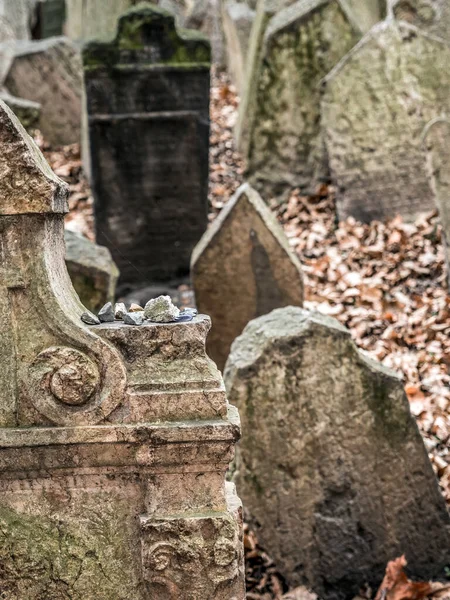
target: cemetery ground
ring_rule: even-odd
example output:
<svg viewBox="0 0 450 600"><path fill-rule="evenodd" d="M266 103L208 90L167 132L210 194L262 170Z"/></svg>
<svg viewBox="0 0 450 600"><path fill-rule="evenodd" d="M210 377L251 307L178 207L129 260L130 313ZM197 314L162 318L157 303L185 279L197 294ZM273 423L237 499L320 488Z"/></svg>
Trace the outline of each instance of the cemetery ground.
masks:
<svg viewBox="0 0 450 600"><path fill-rule="evenodd" d="M444 255L441 240L441 229L435 212L423 216L413 223L405 223L399 217L384 223L375 221L366 226L350 218L338 224L332 188L322 187L312 196L306 197L294 190L286 200L278 204L265 197L282 224L292 247L298 254L302 264L305 282L305 306L335 317L349 328L358 347L402 375L412 412L416 419L443 493L450 507L450 298L446 291ZM243 180L243 164L234 147L232 131L236 118L238 100L225 74L214 74L211 94L210 205L209 221L214 219ZM92 196L82 171L79 149L76 145L58 149L49 148L39 135L37 140L56 174L69 183L70 187L68 226L93 238ZM246 526L245 535L248 598L280 599L287 590L270 559L259 546L253 533Z"/></svg>

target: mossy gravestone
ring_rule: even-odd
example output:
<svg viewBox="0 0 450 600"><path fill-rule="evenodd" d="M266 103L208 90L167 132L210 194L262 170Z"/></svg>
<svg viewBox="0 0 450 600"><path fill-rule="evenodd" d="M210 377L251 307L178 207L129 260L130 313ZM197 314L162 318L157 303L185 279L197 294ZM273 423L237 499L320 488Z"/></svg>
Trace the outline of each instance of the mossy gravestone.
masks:
<svg viewBox="0 0 450 600"><path fill-rule="evenodd" d="M320 126L320 81L356 43L361 36L361 32L337 0L300 0L277 13L270 21L265 32L258 64L253 102L246 109L252 111L247 156L247 175L250 183L267 194L278 195L293 187L313 192L317 184L327 179L328 172Z"/></svg>
<svg viewBox="0 0 450 600"><path fill-rule="evenodd" d="M303 282L300 264L278 222L257 192L247 184L241 186L199 242L192 255L191 274L198 310L212 316L213 325L206 349L219 367L223 369L232 343L251 319L269 312L275 308L291 305L303 306Z"/></svg>
<svg viewBox="0 0 450 600"><path fill-rule="evenodd" d="M172 14L157 7L143 5L131 10L120 19L116 39L109 43L90 42L83 51L91 158L91 180L94 197L97 242L109 248L121 273L120 286L121 291L188 274L191 251L205 230L207 223L208 150L209 142L209 87L210 49L207 40L195 32L176 31Z"/></svg>
<svg viewBox="0 0 450 600"><path fill-rule="evenodd" d="M450 47L438 39L427 35L414 26L392 20L375 26L355 49L326 79L326 88L322 105L322 118L330 164L332 180L337 190L337 207L340 218L351 216L366 222L400 215L407 219L413 219L418 213L434 208L433 196L426 173L422 137L423 128L429 120L450 111Z"/></svg>
<svg viewBox="0 0 450 600"><path fill-rule="evenodd" d="M447 268L447 283L450 290L450 120L443 118L439 118L432 121L426 126L423 136L426 152L427 173L430 181L430 185L439 214L442 227L443 241L445 252Z"/></svg>
<svg viewBox="0 0 450 600"><path fill-rule="evenodd" d="M352 599L366 582L377 590L388 561L405 553L411 573L423 580L441 575L450 562L450 519L419 432L411 414L400 378L358 351L347 330L334 319L296 307L286 307L252 321L233 344L224 375L229 398L241 411L243 434L236 460L236 483L244 503L257 525L257 536L291 586L304 585L324 599Z"/></svg>
<svg viewBox="0 0 450 600"><path fill-rule="evenodd" d="M85 309L72 288L64 262L64 215L67 211L68 186L54 175L44 158L8 107L0 101L0 524L0 595L6 600L120 600L176 599L245 600L241 510L233 486L225 483L225 476L239 432L239 418L234 408L228 405L221 375L205 351L205 340L211 320L203 314L186 323L127 325L120 321L89 327L80 320Z"/></svg>

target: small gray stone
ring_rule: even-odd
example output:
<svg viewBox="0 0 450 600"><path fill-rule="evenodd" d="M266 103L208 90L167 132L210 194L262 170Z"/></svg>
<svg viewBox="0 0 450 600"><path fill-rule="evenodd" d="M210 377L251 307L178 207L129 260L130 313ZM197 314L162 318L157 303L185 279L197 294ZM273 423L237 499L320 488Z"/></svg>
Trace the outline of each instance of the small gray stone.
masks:
<svg viewBox="0 0 450 600"><path fill-rule="evenodd" d="M161 296L150 300L146 304L144 312L145 318L155 322L173 322L179 317L180 311L172 302L170 296Z"/></svg>
<svg viewBox="0 0 450 600"><path fill-rule="evenodd" d="M127 312L129 313L125 313L123 317L123 321L125 324L138 326L143 324L144 320L144 312Z"/></svg>
<svg viewBox="0 0 450 600"><path fill-rule="evenodd" d="M126 307L124 303L117 303L116 302L114 311L115 315L115 319L121 320L123 319L126 312L127 312Z"/></svg>
<svg viewBox="0 0 450 600"><path fill-rule="evenodd" d="M98 314L98 319L99 317L100 322L114 322L115 318L115 315L112 304L111 302L107 302L101 309Z"/></svg>
<svg viewBox="0 0 450 600"><path fill-rule="evenodd" d="M92 313L88 311L85 311L81 316L81 320L85 323L89 325L95 325L100 324L100 320Z"/></svg>

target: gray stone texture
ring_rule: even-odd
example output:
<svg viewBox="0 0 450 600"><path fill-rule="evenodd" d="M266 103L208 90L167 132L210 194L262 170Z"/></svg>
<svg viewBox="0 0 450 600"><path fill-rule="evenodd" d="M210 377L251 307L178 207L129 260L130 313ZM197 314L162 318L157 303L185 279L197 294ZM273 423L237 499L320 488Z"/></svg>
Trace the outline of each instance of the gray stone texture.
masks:
<svg viewBox="0 0 450 600"><path fill-rule="evenodd" d="M320 81L358 41L360 34L337 0L299 0L293 4L277 13L270 21L265 32L261 54L254 101L249 109L253 111L247 158L247 176L250 183L267 194L279 195L295 186L307 192L314 192L317 184L328 179L328 170L320 124Z"/></svg>
<svg viewBox="0 0 450 600"><path fill-rule="evenodd" d="M234 408L228 405L221 375L205 353L205 339L210 326L209 317L199 316L188 323L129 327L120 322L88 325L81 318L85 310L72 288L64 262L64 215L67 211L68 187L52 173L44 158L8 107L0 101L0 321L2 325L0 352L0 585L1 595L8 600L62 599L103 600L163 598L225 600L245 600L241 508L232 485L225 484L225 475L239 432L239 418Z"/></svg>
<svg viewBox="0 0 450 600"><path fill-rule="evenodd" d="M450 120L443 118L439 118L427 124L423 136L426 152L426 164L431 188L436 206L438 209L442 227L443 239L447 268L447 283L450 290L450 174Z"/></svg>
<svg viewBox="0 0 450 600"><path fill-rule="evenodd" d="M38 0L0 0L0 43L12 40L29 40L31 37L31 29L35 21Z"/></svg>
<svg viewBox="0 0 450 600"><path fill-rule="evenodd" d="M332 180L336 187L338 212L341 219L351 216L363 221L388 218L400 214L407 219L413 219L417 214L434 206L433 197L427 178L421 137L424 126L430 120L450 110L450 75L447 67L450 60L450 48L445 44L424 34L416 28L402 22L388 21L375 26L360 43L326 79L326 88L322 105L322 118L330 164Z"/></svg>
<svg viewBox="0 0 450 600"><path fill-rule="evenodd" d="M246 2L239 2L235 0L226 0L222 6L222 17L226 48L227 66L227 70L239 93L243 91L245 83L247 54L251 35L251 31L255 15L255 10L251 9Z"/></svg>
<svg viewBox="0 0 450 600"><path fill-rule="evenodd" d="M418 27L422 30L443 39L448 43L450 42L450 5L448 0L388 0L390 15L399 20L402 20Z"/></svg>
<svg viewBox="0 0 450 600"><path fill-rule="evenodd" d="M73 285L83 305L93 312L98 312L105 303L114 301L115 293L119 272L108 249L92 242L80 234L66 230L65 234L66 254L66 265Z"/></svg>
<svg viewBox="0 0 450 600"><path fill-rule="evenodd" d="M348 330L334 319L295 307L286 307L252 321L233 345L224 376L230 400L238 406L242 420L243 435L236 458L236 483L246 507L256 523L256 534L290 585L303 585L325 600L352 599L366 582L375 590L380 584L388 561L405 553L411 575L426 579L441 575L450 559L450 519L399 377L357 350Z"/></svg>
<svg viewBox="0 0 450 600"><path fill-rule="evenodd" d="M128 12L120 19L116 39L110 43L90 42L83 50L91 155L91 182L95 201L96 241L109 247L121 273L120 290L124 293L134 288L188 274L190 253L207 227L208 153L209 141L209 89L210 47L205 37L195 32L176 32L173 15L157 7L148 5Z"/></svg>
<svg viewBox="0 0 450 600"><path fill-rule="evenodd" d="M18 97L39 103L41 107L39 126L46 140L55 145L61 145L80 142L82 79L81 61L79 51L68 38L56 37L39 41L7 42L0 47L0 54L11 54L11 64L4 82L9 92Z"/></svg>
<svg viewBox="0 0 450 600"><path fill-rule="evenodd" d="M211 316L213 325L206 349L221 370L224 366L232 343L251 319L283 306L303 304L303 282L300 263L290 247L284 232L274 216L256 191L246 184L237 191L205 234L192 254L191 274L198 310Z"/></svg>

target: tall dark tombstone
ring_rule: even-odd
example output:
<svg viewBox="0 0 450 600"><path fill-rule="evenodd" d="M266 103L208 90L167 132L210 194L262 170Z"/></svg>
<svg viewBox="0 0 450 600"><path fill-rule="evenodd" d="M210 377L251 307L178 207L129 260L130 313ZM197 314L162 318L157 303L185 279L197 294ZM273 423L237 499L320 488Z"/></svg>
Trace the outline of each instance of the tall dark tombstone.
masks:
<svg viewBox="0 0 450 600"><path fill-rule="evenodd" d="M207 227L207 192L208 170L210 54L209 42L200 33L176 29L173 15L159 7L144 4L131 9L120 18L116 38L109 42L91 41L84 46L83 53L91 160L91 181L94 194L97 242L109 248L121 273L119 288L122 292L157 281L164 281L188 275L191 251Z"/></svg>

